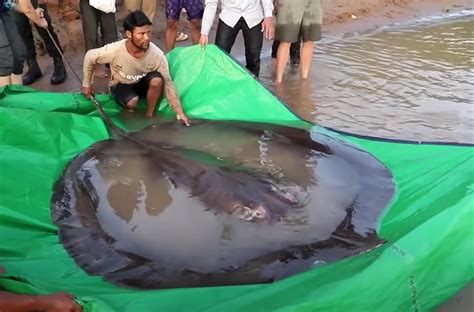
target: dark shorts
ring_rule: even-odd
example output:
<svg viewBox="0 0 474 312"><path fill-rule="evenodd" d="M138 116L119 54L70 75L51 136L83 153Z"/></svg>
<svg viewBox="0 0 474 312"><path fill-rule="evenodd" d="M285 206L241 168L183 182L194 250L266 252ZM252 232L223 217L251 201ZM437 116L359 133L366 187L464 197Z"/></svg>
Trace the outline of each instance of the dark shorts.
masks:
<svg viewBox="0 0 474 312"><path fill-rule="evenodd" d="M202 19L204 10L203 1L201 0L166 0L166 15L167 19L175 20L179 20L180 13L183 8L187 11L187 19L190 20L198 19Z"/></svg>
<svg viewBox="0 0 474 312"><path fill-rule="evenodd" d="M123 107L126 108L129 101L136 97L146 97L147 92L149 87L150 80L157 77L163 80L163 76L158 72L154 71L149 73L144 77L134 84L128 84L118 83L110 87L110 92L113 97L118 104Z"/></svg>
<svg viewBox="0 0 474 312"><path fill-rule="evenodd" d="M8 76L12 73L13 63L13 56L12 51L10 47L9 42L7 35L5 31L5 27L1 18L0 19L0 76Z"/></svg>

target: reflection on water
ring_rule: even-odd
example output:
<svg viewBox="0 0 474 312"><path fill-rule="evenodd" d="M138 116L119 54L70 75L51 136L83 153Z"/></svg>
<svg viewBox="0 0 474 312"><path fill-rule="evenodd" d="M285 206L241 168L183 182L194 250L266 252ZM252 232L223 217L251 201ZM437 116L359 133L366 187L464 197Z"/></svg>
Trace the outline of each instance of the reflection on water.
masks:
<svg viewBox="0 0 474 312"><path fill-rule="evenodd" d="M474 21L471 14L469 17L446 20L409 27L407 26L389 29L371 35L357 36L318 45L314 56L310 78L305 83L300 83L298 69L288 67L287 80L283 85L275 87L274 91L302 117L328 127L366 135L427 141L474 142L473 68L474 46ZM271 65L263 66L262 80L271 87Z"/></svg>
<svg viewBox="0 0 474 312"><path fill-rule="evenodd" d="M194 121L193 127L183 127L175 122L167 122L133 134L156 149L145 150L125 141L106 141L97 143L70 164L53 197L53 213L55 221L61 229L60 237L68 251L88 272L114 276L113 280L143 288L234 284L270 281L310 268L314 262L335 260L370 248L380 243L375 234L375 227L379 215L393 195L394 188L390 172L369 154L336 139L302 130L261 124L208 121ZM145 268L159 275L148 283L141 282L141 274ZM246 218L248 211L268 214L269 218ZM154 270L147 267L149 261L160 267ZM141 263L129 262L139 256ZM188 271L199 276L188 276Z"/></svg>

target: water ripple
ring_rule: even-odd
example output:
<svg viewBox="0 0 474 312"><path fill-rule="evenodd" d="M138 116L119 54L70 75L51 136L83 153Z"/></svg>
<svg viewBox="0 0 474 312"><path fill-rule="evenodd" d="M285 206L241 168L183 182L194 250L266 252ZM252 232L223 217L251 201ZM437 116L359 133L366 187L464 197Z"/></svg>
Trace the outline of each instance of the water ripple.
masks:
<svg viewBox="0 0 474 312"><path fill-rule="evenodd" d="M474 37L472 31L474 24L470 14L452 16L446 19L436 18L418 20L415 24L382 29L370 34L328 40L317 46L312 65L312 76L301 84L297 69L290 69L286 76L288 81L274 91L299 114L324 126L367 135L427 141L437 141L474 142L474 123L473 88L472 84L474 73ZM263 68L262 79L269 84L270 73Z"/></svg>

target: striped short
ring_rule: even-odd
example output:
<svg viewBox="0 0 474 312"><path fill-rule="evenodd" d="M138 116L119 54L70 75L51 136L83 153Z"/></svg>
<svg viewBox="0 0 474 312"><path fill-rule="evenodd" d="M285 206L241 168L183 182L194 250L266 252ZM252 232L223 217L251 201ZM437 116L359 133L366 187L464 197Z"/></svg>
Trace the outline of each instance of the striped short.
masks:
<svg viewBox="0 0 474 312"><path fill-rule="evenodd" d="M278 12L276 20L276 26L275 39L284 42L297 42L300 34L303 41L319 41L321 38L321 28L323 15L322 6L322 0L278 0Z"/></svg>

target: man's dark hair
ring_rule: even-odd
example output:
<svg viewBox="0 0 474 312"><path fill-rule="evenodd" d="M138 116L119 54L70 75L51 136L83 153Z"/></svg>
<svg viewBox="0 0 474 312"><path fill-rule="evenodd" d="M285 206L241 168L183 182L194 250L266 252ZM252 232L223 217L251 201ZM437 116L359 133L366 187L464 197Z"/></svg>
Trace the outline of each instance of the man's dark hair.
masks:
<svg viewBox="0 0 474 312"><path fill-rule="evenodd" d="M152 25L152 23L149 19L142 11L138 10L130 12L125 18L124 17L123 24L124 30L133 32L133 30L137 27L139 27L147 25Z"/></svg>

